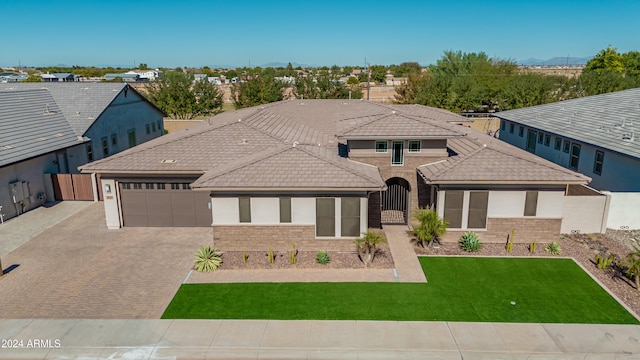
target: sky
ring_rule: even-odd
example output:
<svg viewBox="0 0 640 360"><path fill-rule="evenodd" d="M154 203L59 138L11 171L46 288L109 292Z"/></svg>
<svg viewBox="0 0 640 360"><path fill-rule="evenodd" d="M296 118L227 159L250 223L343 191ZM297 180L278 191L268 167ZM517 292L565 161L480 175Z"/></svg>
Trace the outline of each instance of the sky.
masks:
<svg viewBox="0 0 640 360"><path fill-rule="evenodd" d="M640 0L579 0L573 1L480 0L310 1L191 0L187 1L151 0L0 0L1 27L0 66L44 66L67 65L132 67L143 62L150 67L259 66L271 63L294 63L317 66L346 65L387 65L415 61L424 66L436 62L445 51L485 52L489 57L519 61L531 58L548 59L554 57L590 57L610 45L622 52L640 49Z"/></svg>

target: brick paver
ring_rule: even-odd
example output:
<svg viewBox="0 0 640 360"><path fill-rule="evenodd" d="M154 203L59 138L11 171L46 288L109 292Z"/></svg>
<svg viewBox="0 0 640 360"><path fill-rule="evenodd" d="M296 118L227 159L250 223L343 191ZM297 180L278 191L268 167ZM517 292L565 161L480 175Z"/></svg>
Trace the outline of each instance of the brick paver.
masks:
<svg viewBox="0 0 640 360"><path fill-rule="evenodd" d="M18 266L0 280L0 318L159 318L192 266L193 256L199 246L211 242L211 228L125 228L117 230L107 230L104 221L103 203L94 203L82 212L45 231L2 259L3 267Z"/></svg>
<svg viewBox="0 0 640 360"><path fill-rule="evenodd" d="M411 243L408 233L408 227L405 225L384 225L383 227L387 238L390 250L392 254L397 272L399 282L427 282L426 278Z"/></svg>

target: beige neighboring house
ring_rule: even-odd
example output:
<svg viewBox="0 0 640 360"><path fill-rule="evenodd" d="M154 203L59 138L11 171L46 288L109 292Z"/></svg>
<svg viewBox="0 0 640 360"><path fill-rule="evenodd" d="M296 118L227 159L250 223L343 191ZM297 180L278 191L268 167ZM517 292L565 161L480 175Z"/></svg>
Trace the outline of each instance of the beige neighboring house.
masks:
<svg viewBox="0 0 640 360"><path fill-rule="evenodd" d="M223 250L266 249L288 249L292 241L305 250L353 250L353 240L369 228L379 228L386 223L408 224L412 210L431 205L450 223L445 241L455 241L461 232L475 230L486 241L504 241L513 228L518 235L516 241L525 242L557 237L565 220L563 205L572 188L583 188L591 179L459 124L467 120L447 111L416 105L387 105L359 100L289 100L220 114L199 125L170 134L110 157L82 166L82 173L100 173L105 197L106 222L109 228L140 226L212 226L215 246Z"/></svg>

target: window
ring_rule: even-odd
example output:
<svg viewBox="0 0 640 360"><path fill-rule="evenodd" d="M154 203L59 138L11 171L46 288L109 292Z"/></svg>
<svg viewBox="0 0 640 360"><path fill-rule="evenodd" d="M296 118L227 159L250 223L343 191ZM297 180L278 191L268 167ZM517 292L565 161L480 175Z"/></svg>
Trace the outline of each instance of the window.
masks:
<svg viewBox="0 0 640 360"><path fill-rule="evenodd" d="M128 135L129 147L134 147L136 144L136 140L135 129L133 129L128 131Z"/></svg>
<svg viewBox="0 0 640 360"><path fill-rule="evenodd" d="M386 153L388 150L388 142L386 141L376 141L376 145L375 143L376 148L376 152Z"/></svg>
<svg viewBox="0 0 640 360"><path fill-rule="evenodd" d="M250 198L242 197L244 198L239 198L239 221L242 223L250 223L251 221L251 209Z"/></svg>
<svg viewBox="0 0 640 360"><path fill-rule="evenodd" d="M161 120L159 120L156 122L158 130L162 130L161 131L163 130L161 122Z"/></svg>
<svg viewBox="0 0 640 360"><path fill-rule="evenodd" d="M178 183L171 183L171 190L179 190L180 188L180 184Z"/></svg>
<svg viewBox="0 0 640 360"><path fill-rule="evenodd" d="M402 165L403 163L404 147L404 142L402 141L393 141L392 146L392 165Z"/></svg>
<svg viewBox="0 0 640 360"><path fill-rule="evenodd" d="M320 237L323 236L332 237L330 236L335 236L335 199L331 198L316 198L316 236Z"/></svg>
<svg viewBox="0 0 640 360"><path fill-rule="evenodd" d="M145 189L148 190L153 190L154 188L154 184L152 183L146 183L145 185Z"/></svg>
<svg viewBox="0 0 640 360"><path fill-rule="evenodd" d="M156 123L152 123L151 126L152 124L152 131L155 132L156 132L157 128L156 130Z"/></svg>
<svg viewBox="0 0 640 360"><path fill-rule="evenodd" d="M569 168L577 171L579 162L580 150L580 145L578 144L572 143L571 146L571 150L569 164Z"/></svg>
<svg viewBox="0 0 640 360"><path fill-rule="evenodd" d="M420 152L421 148L421 141L409 141L409 147L408 151L411 152Z"/></svg>
<svg viewBox="0 0 640 360"><path fill-rule="evenodd" d="M482 229L486 228L487 216L488 195L488 191L472 191L469 195L468 223L467 228L472 229Z"/></svg>
<svg viewBox="0 0 640 360"><path fill-rule="evenodd" d="M544 141L544 146L550 146L550 142L551 136L549 134L545 134Z"/></svg>
<svg viewBox="0 0 640 360"><path fill-rule="evenodd" d="M352 198L341 198L341 236L345 236L356 237L360 236L360 199L356 197Z"/></svg>
<svg viewBox="0 0 640 360"><path fill-rule="evenodd" d="M604 152L599 150L597 150L595 154L594 167L593 172L598 175L602 175L602 171L604 156Z"/></svg>
<svg viewBox="0 0 640 360"><path fill-rule="evenodd" d="M559 137L556 137L555 140L554 148L557 150L560 150L561 149L561 145L562 141Z"/></svg>
<svg viewBox="0 0 640 360"><path fill-rule="evenodd" d="M570 148L570 144L569 141L565 140L563 146L563 152L565 153L569 153Z"/></svg>
<svg viewBox="0 0 640 360"><path fill-rule="evenodd" d="M538 191L527 191L526 194L524 210L524 216L535 216L536 214L538 195Z"/></svg>
<svg viewBox="0 0 640 360"><path fill-rule="evenodd" d="M523 137L524 135L524 128L523 126L519 126L519 134L518 132L519 137Z"/></svg>
<svg viewBox="0 0 640 360"><path fill-rule="evenodd" d="M151 132L151 128L150 124L146 124L145 129L146 127L146 134L150 134Z"/></svg>
<svg viewBox="0 0 640 360"><path fill-rule="evenodd" d="M133 189L136 190L141 190L142 188L142 183L133 183Z"/></svg>
<svg viewBox="0 0 640 360"><path fill-rule="evenodd" d="M112 146L116 146L117 144L117 134L112 134L111 137L111 144Z"/></svg>
<svg viewBox="0 0 640 360"><path fill-rule="evenodd" d="M87 157L89 162L93 161L94 159L93 153L92 146L91 142L87 142L89 143L86 143L86 147Z"/></svg>
<svg viewBox="0 0 640 360"><path fill-rule="evenodd" d="M513 134L514 132L515 125L514 123L510 123L509 126L509 133Z"/></svg>
<svg viewBox="0 0 640 360"><path fill-rule="evenodd" d="M101 140L103 156L105 157L109 155L108 137L103 137Z"/></svg>
<svg viewBox="0 0 640 360"><path fill-rule="evenodd" d="M543 132L539 132L538 135L538 143L542 144L543 142L544 137L544 133Z"/></svg>
<svg viewBox="0 0 640 360"><path fill-rule="evenodd" d="M157 183L156 186L157 189L160 190L165 190L166 188L166 184L164 183Z"/></svg>
<svg viewBox="0 0 640 360"><path fill-rule="evenodd" d="M535 153L536 145L537 132L536 131L528 130L527 137L526 150L530 152Z"/></svg>
<svg viewBox="0 0 640 360"><path fill-rule="evenodd" d="M121 183L121 186L123 190L130 190L131 188L131 183Z"/></svg>
<svg viewBox="0 0 640 360"><path fill-rule="evenodd" d="M190 190L191 188L190 189L190 184L186 183L183 183L182 185L182 189L185 190Z"/></svg>
<svg viewBox="0 0 640 360"><path fill-rule="evenodd" d="M445 192L444 219L448 221L450 228L462 228L462 221L463 199L464 191L449 191L449 190Z"/></svg>
<svg viewBox="0 0 640 360"><path fill-rule="evenodd" d="M280 204L279 208L280 212L280 223L290 223L292 222L291 217L291 198L287 197L284 197L279 199Z"/></svg>
<svg viewBox="0 0 640 360"><path fill-rule="evenodd" d="M501 122L501 130L503 130L503 132L506 128L506 122L507 121L503 120Z"/></svg>

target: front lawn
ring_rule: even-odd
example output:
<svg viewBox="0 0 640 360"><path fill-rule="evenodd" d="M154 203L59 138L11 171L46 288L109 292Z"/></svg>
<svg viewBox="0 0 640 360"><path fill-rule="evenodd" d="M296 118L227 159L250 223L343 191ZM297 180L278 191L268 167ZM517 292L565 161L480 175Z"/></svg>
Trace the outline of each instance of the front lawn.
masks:
<svg viewBox="0 0 640 360"><path fill-rule="evenodd" d="M425 284L407 283L246 283L224 284L183 284L163 315L163 319L210 319L359 320L442 321L566 323L638 324L637 320L629 313L570 259L523 258L421 257L420 262L429 282Z"/></svg>

